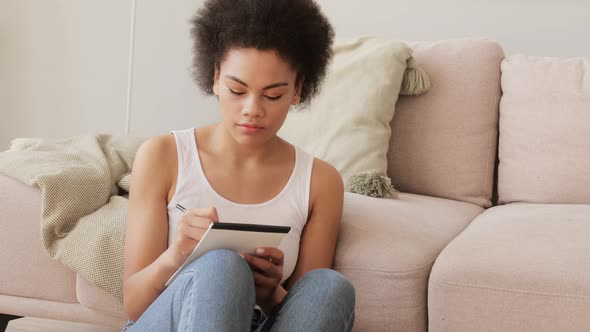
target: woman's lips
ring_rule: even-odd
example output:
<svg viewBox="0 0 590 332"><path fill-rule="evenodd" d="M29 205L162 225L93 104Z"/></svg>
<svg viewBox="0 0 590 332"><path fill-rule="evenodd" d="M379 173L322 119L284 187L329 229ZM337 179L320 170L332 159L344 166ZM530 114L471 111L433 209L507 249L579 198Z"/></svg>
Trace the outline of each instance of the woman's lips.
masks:
<svg viewBox="0 0 590 332"><path fill-rule="evenodd" d="M238 127L240 127L242 131L249 134L252 133L256 133L264 129L265 128L255 125L243 124L239 124Z"/></svg>

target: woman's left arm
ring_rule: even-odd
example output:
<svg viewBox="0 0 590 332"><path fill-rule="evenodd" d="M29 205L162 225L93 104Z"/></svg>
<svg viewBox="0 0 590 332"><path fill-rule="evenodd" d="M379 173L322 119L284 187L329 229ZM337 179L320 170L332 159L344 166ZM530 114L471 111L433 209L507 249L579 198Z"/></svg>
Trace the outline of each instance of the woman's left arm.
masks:
<svg viewBox="0 0 590 332"><path fill-rule="evenodd" d="M340 228L342 214L344 190L342 178L337 170L332 165L315 158L312 171L308 220L301 234L298 258L294 271L286 281L284 287L279 284L275 289L273 294L266 303L260 304L264 312L268 313L277 305L283 301L288 291L303 275L312 270L322 268L332 268L337 240ZM263 270L267 268L272 271L267 261L257 259L246 256L249 263ZM270 253L263 253L272 258ZM266 280L261 279L261 283Z"/></svg>
<svg viewBox="0 0 590 332"><path fill-rule="evenodd" d="M333 264L337 239L339 234L342 215L344 190L343 182L339 172L331 164L315 158L313 167L311 180L309 218L306 225L302 231L297 263L292 274L285 283L285 287L277 286L276 300L282 299L286 293L305 273L318 268L332 268Z"/></svg>

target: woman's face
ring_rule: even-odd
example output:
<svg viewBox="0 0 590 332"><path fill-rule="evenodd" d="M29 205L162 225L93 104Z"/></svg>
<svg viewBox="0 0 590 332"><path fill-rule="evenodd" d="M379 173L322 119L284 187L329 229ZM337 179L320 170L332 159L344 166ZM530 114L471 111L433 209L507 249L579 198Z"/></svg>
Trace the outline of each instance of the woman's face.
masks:
<svg viewBox="0 0 590 332"><path fill-rule="evenodd" d="M295 87L296 73L288 62L284 60L273 50L267 50L263 51L252 48L231 49L220 65L219 71L216 70L213 91L218 97L225 128L239 144L262 144L275 137L283 123L291 105L299 103L301 84Z"/></svg>

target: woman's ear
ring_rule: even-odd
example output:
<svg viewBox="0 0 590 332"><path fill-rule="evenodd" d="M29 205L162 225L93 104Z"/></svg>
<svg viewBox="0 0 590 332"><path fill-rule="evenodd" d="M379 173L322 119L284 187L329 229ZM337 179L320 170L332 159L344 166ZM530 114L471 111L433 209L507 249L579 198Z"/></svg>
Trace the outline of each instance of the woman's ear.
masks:
<svg viewBox="0 0 590 332"><path fill-rule="evenodd" d="M298 81L298 82L296 85L296 90L292 100L292 104L295 105L296 105L300 102L301 98L301 94L302 86L304 80L303 77Z"/></svg>
<svg viewBox="0 0 590 332"><path fill-rule="evenodd" d="M218 93L219 87L218 89L219 81L219 72L218 68L215 68L214 79L213 87L213 91L216 96L219 96L219 91Z"/></svg>

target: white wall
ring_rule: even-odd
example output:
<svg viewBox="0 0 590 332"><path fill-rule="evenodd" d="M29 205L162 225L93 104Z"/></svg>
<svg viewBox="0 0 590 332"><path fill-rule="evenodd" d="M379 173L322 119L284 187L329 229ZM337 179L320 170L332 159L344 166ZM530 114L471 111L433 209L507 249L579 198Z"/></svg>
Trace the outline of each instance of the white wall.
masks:
<svg viewBox="0 0 590 332"><path fill-rule="evenodd" d="M173 129L204 125L219 120L215 99L202 96L190 78L191 45L188 20L203 1L187 0L164 1L150 0L0 0L0 150L5 150L13 137L61 137L98 132L121 134L157 135ZM466 37L486 37L500 41L507 54L520 53L549 56L590 56L590 1L509 0L485 1L452 1L418 0L410 2L383 0L319 0L320 4L336 28L337 39L345 39L360 35L378 35L407 40L431 40Z"/></svg>
<svg viewBox="0 0 590 332"><path fill-rule="evenodd" d="M55 137L82 134L92 131L125 133L125 109L127 94L131 7L129 1L110 0L90 1L0 0L0 151L8 147L9 140L14 137Z"/></svg>

